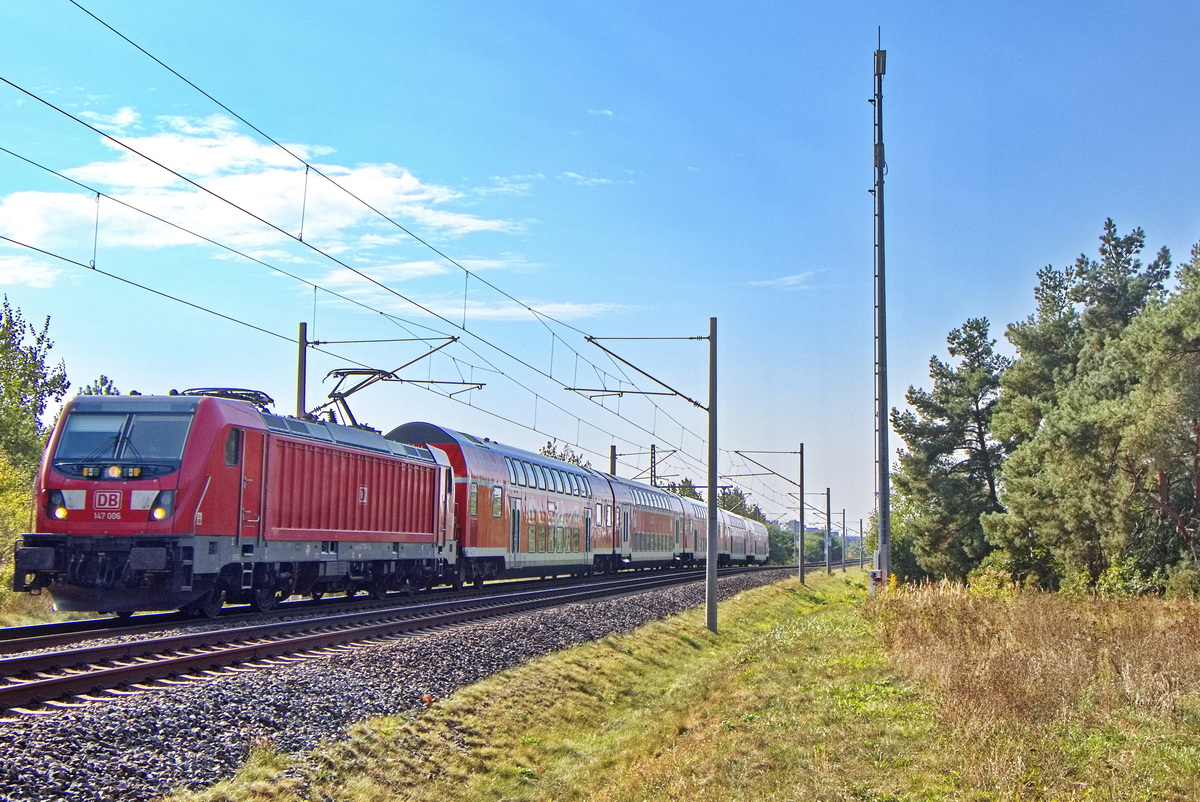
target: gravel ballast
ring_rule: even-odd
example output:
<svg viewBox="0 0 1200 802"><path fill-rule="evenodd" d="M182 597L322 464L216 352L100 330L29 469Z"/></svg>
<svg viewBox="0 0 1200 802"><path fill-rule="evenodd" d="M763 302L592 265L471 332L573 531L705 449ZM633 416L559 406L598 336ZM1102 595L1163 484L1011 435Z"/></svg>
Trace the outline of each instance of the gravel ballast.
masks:
<svg viewBox="0 0 1200 802"><path fill-rule="evenodd" d="M334 655L147 692L103 703L0 723L0 800L148 800L182 786L198 788L231 776L256 742L265 740L286 753L310 749L361 719L413 710L423 694L444 698L458 688L535 657L614 633L631 631L651 621L704 604L704 582L586 604L576 604L406 638L382 645L348 649ZM737 575L719 580L720 598L780 579L780 571Z"/></svg>

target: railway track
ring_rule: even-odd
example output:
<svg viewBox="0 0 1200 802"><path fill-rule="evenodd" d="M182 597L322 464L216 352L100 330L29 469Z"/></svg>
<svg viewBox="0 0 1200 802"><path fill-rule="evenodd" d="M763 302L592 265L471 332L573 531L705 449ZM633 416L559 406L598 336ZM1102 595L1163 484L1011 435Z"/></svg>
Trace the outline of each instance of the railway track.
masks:
<svg viewBox="0 0 1200 802"><path fill-rule="evenodd" d="M51 709L92 704L129 693L147 691L182 683L203 681L230 672L261 670L286 662L327 655L329 649L365 645L436 627L647 590L701 580L695 572L667 572L616 578L582 585L526 590L356 612L335 611L331 616L301 620L279 621L133 641L82 646L66 650L15 655L0 659L0 708L16 714L34 714ZM722 575L761 569L728 569Z"/></svg>
<svg viewBox="0 0 1200 802"><path fill-rule="evenodd" d="M253 611L247 605L227 606L216 619L202 619L186 616L178 612L144 613L128 617L107 617L0 628L0 655L12 654L75 645L91 639L104 638L119 638L183 627L204 626L233 626L240 622L259 622L295 616L325 616L337 613L388 609L406 604L417 604L451 594L456 599L484 597L516 589L570 586L579 580L563 578L559 580L521 579L489 584L480 589L465 588L461 591L443 588L412 596L394 593L381 600L362 595L352 598L299 599L284 602L268 613Z"/></svg>

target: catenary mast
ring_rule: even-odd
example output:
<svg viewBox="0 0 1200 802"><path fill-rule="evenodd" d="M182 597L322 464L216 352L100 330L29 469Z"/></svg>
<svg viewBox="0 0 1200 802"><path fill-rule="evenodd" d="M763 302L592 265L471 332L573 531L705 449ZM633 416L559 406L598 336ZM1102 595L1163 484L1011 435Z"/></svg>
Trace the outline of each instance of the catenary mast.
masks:
<svg viewBox="0 0 1200 802"><path fill-rule="evenodd" d="M888 440L889 423L887 393L887 360L886 337L884 207L884 179L886 172L883 137L883 104L882 87L886 64L886 51L878 48L874 54L875 95L872 100L875 116L875 140L874 151L875 183L873 192L875 204L875 281L876 307L876 366L877 488L877 515L878 547L875 566L885 578L890 574L890 486Z"/></svg>

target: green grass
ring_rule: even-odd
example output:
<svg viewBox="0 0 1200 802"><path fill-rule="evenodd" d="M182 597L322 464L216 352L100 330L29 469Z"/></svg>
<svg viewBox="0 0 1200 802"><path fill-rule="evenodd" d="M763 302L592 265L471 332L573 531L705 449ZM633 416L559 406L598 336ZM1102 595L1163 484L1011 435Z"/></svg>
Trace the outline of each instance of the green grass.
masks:
<svg viewBox="0 0 1200 802"><path fill-rule="evenodd" d="M289 760L265 750L256 753L243 776L199 794L178 796L176 800L328 799L332 800L435 799L521 800L748 799L889 799L904 791L932 727L932 700L893 675L859 607L864 592L861 579L817 577L808 590L792 581L745 593L720 605L720 635L707 631L701 609L654 623L631 635L612 637L535 661L465 689L418 714L374 720L357 726L349 738ZM273 782L269 767L286 765Z"/></svg>
<svg viewBox="0 0 1200 802"><path fill-rule="evenodd" d="M1111 603L934 588L892 591L867 602L861 574L813 576L805 589L792 579L721 602L719 636L706 630L701 609L531 662L474 685L413 714L362 722L349 736L307 754L287 756L259 747L237 778L196 794L171 797L174 802L293 800L753 800L1200 800L1200 658L1199 607L1148 599Z"/></svg>

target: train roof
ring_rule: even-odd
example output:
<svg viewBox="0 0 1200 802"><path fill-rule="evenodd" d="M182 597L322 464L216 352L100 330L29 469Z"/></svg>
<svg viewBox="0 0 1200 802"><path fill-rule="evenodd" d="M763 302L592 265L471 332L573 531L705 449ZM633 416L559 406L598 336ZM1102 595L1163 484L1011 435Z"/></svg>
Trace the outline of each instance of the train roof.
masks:
<svg viewBox="0 0 1200 802"><path fill-rule="evenodd" d="M282 434L431 462L437 461L429 449L417 445L389 440L377 432L319 420L306 420L264 412L247 400L206 395L179 395L166 396L136 395L121 396L81 395L71 400L69 408L70 413L117 414L142 413L194 414L202 402L234 407L240 411L261 419L264 428Z"/></svg>
<svg viewBox="0 0 1200 802"><path fill-rule="evenodd" d="M580 473L596 473L589 469L568 463L540 454L467 433L425 422L411 422L397 427L386 434L386 438L400 443L437 445L456 445L461 450L477 449L494 453L498 455L537 463L566 470L571 469Z"/></svg>
<svg viewBox="0 0 1200 802"><path fill-rule="evenodd" d="M372 430L346 426L325 421L302 420L297 418L278 416L268 413L261 413L263 421L268 429L278 432L325 442L425 460L432 462L436 461L430 450L417 445L391 440Z"/></svg>
<svg viewBox="0 0 1200 802"><path fill-rule="evenodd" d="M191 413L195 411L200 401L200 397L170 396L153 396L131 395L126 396L108 395L78 395L70 401L70 411L90 413L128 413L132 412Z"/></svg>

